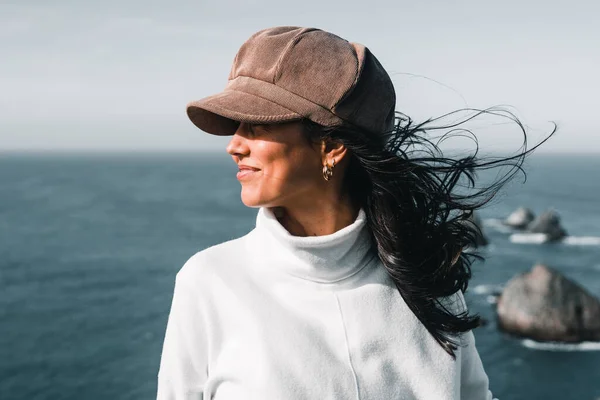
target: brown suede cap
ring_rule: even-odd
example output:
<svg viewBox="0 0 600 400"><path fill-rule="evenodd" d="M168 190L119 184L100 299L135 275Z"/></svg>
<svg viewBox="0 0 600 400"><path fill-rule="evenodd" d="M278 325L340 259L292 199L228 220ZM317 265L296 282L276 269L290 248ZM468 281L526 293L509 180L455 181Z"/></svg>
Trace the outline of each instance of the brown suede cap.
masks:
<svg viewBox="0 0 600 400"><path fill-rule="evenodd" d="M383 133L393 130L395 103L395 92L390 78L377 59L365 46L347 41L333 34L314 28L288 27L277 27L258 31L243 44L235 57L225 91L187 104L187 113L191 121L203 131L217 135L234 135L240 122L265 124L289 122L305 118L327 127L336 126L345 121L373 133Z"/></svg>

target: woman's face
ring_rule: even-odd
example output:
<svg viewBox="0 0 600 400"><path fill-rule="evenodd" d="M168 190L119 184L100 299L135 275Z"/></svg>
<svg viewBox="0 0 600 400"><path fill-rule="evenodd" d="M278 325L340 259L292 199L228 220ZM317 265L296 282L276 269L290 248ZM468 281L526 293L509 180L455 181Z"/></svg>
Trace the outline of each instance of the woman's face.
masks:
<svg viewBox="0 0 600 400"><path fill-rule="evenodd" d="M323 164L320 150L318 146L310 144L304 135L300 122L293 123L262 125L250 125L242 122L227 146L227 151L232 157L239 169L237 176L242 186L241 195L242 202L249 207L288 207L315 200L319 195L319 191L324 182L321 172Z"/></svg>

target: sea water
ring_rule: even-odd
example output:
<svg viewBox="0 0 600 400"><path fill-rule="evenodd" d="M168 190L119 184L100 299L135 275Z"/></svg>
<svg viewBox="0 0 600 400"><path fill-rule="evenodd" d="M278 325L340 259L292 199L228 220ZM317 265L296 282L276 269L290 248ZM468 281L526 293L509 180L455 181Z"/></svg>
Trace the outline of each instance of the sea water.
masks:
<svg viewBox="0 0 600 400"><path fill-rule="evenodd" d="M254 227L256 210L244 207L240 200L240 187L235 177L236 167L224 152L220 154L122 155L0 155L0 400L121 399L150 399L155 397L156 377L176 272L192 254L207 247L243 235ZM495 395L501 399L595 399L600 397L600 347L597 342L568 345L541 343L515 338L499 332L495 323L494 296L510 278L541 261L559 270L599 297L600 291L600 156L533 155L526 164L527 183L519 176L480 214L490 245L481 250L487 260L474 266L473 278L466 296L472 310L482 315L490 323L475 330L477 346ZM549 244L517 237L499 222L520 205L529 207L537 214L549 209L557 210L570 237L560 243Z"/></svg>

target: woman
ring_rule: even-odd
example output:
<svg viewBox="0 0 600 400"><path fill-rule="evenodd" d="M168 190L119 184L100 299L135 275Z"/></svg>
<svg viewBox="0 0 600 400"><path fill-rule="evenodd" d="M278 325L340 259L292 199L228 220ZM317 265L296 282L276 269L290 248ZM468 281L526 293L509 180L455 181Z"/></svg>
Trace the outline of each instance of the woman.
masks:
<svg viewBox="0 0 600 400"><path fill-rule="evenodd" d="M280 27L259 31L243 44L235 58L225 92L188 104L188 116L197 127L214 135L233 135L226 149L238 166L242 201L246 206L259 208L255 228L246 236L203 250L189 259L177 275L158 377L158 399L370 399L492 399L471 331L480 320L467 312L462 294L470 277L470 265L475 253L462 251L474 243L478 230L469 220L472 211L485 204L498 189L520 166L526 151L513 158L478 164L474 156L456 160L441 157L436 146L425 138L425 125L413 127L409 119L395 113L395 93L389 76L368 49L321 30L292 27ZM453 193L462 177L471 178L476 168L486 168L514 159L514 169L496 184L468 195Z"/></svg>

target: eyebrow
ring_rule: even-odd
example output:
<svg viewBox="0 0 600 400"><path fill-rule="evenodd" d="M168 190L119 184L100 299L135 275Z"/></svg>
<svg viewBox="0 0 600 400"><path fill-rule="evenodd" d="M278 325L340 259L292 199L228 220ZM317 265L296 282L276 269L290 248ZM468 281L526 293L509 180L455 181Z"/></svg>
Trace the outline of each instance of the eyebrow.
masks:
<svg viewBox="0 0 600 400"><path fill-rule="evenodd" d="M253 134L255 133L253 129L256 127L264 131L270 132L270 128L269 124L247 124L249 125L249 129Z"/></svg>

